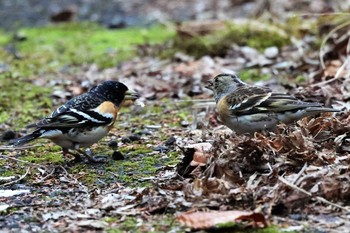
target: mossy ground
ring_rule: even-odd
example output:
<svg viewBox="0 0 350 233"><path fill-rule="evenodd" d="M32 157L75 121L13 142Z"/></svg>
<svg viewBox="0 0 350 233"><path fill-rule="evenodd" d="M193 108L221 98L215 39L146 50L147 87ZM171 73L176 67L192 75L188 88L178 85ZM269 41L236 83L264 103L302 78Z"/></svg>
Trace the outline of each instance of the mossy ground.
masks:
<svg viewBox="0 0 350 233"><path fill-rule="evenodd" d="M128 217L120 224L118 224L119 220L118 218L107 218L104 220L113 226L106 231L109 233L136 232L134 233L148 232L152 232L156 233L167 232L170 228L177 232L185 232L185 228L175 221L172 215L161 215L159 216L151 217L151 219L145 219L141 222L136 219L132 217ZM117 224L117 227L113 227L114 224Z"/></svg>
<svg viewBox="0 0 350 233"><path fill-rule="evenodd" d="M207 55L212 56L225 56L232 44L236 44L240 46L248 46L262 51L266 48L272 46L282 47L284 45L291 44L290 37L283 31L278 29L270 24L264 24L253 21L242 24L237 24L233 22L225 22L223 27L208 34L192 34L190 37L179 34L174 40L175 48L182 50L186 53L192 55L197 58Z"/></svg>
<svg viewBox="0 0 350 233"><path fill-rule="evenodd" d="M0 56L6 63L10 64L10 71L21 76L29 76L35 74L42 74L81 65L96 63L98 67L103 68L115 66L119 62L133 57L137 55L137 45L148 43L152 44L161 43L173 37L174 35L174 29L163 26L156 26L148 28L130 28L119 30L108 30L95 24L89 23L69 23L36 28L24 28L20 30L11 37L8 33L0 32L0 44L7 52L1 51Z"/></svg>

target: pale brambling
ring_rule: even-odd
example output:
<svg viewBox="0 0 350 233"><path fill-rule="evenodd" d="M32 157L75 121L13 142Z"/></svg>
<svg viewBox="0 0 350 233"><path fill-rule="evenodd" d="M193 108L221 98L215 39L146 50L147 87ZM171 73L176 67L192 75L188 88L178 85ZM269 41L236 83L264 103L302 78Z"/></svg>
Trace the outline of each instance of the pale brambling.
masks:
<svg viewBox="0 0 350 233"><path fill-rule="evenodd" d="M58 108L49 116L34 124L29 125L28 128L36 128L33 132L20 138L11 141L9 145L19 146L38 138L46 138L51 140L56 144L62 147L64 155L69 154L73 155L76 160L81 160L80 154L85 155L90 162L98 161L80 149L89 147L107 135L112 128L117 117L118 111L123 101L127 99L135 99L139 96L134 92L130 91L124 84L116 81L106 81L93 88L87 93L77 96ZM79 153L72 153L70 150L75 150Z"/></svg>
<svg viewBox="0 0 350 233"><path fill-rule="evenodd" d="M287 94L277 93L272 92L269 88L249 85L238 78L238 76L231 74L219 74L205 87L213 91L217 109L221 121L232 130L239 134L252 133L265 130L269 131L273 131L278 123L282 122L287 124L295 121L307 116L311 116L323 112L339 112L339 110L324 107L318 103L305 102Z"/></svg>

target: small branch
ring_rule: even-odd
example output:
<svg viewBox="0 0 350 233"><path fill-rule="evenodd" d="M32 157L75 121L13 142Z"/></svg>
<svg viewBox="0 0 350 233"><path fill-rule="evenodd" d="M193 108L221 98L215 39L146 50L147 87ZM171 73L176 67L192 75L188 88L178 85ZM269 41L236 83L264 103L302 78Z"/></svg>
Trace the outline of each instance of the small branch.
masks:
<svg viewBox="0 0 350 233"><path fill-rule="evenodd" d="M55 172L55 168L53 168L51 172L47 175L39 180L40 181L35 181L34 184L38 184L43 182L44 181L49 177Z"/></svg>
<svg viewBox="0 0 350 233"><path fill-rule="evenodd" d="M291 183L291 184L295 184L304 172L305 171L307 167L307 163L304 164L304 165L297 175Z"/></svg>
<svg viewBox="0 0 350 233"><path fill-rule="evenodd" d="M324 53L322 52L324 51L322 51L325 46L326 43L331 36L337 31L349 25L350 25L350 21L348 21L336 27L327 34L322 42L320 47L319 56L320 62L322 69L324 69L326 68L325 65L323 58Z"/></svg>
<svg viewBox="0 0 350 233"><path fill-rule="evenodd" d="M8 151L23 150L33 148L43 146L40 144L38 145L31 145L18 147L10 146L0 146L0 151Z"/></svg>
<svg viewBox="0 0 350 233"><path fill-rule="evenodd" d="M310 86L321 86L332 82L342 77L341 75L340 77L341 72L343 72L343 71L348 64L350 60L349 56L347 56L346 59L342 65L337 71L334 77L331 79L318 83L313 84ZM346 76L349 76L349 72L348 73L347 71Z"/></svg>
<svg viewBox="0 0 350 233"><path fill-rule="evenodd" d="M329 205L340 209L345 211L349 213L350 213L350 210L342 206L331 202L322 197L317 197L319 196L314 197L311 193L295 185L288 181L284 178L280 176L278 178L281 182L294 189L302 193L306 194L306 195L316 199L318 201Z"/></svg>
<svg viewBox="0 0 350 233"><path fill-rule="evenodd" d="M30 170L31 167L28 167L25 173L24 175L23 173L23 175L19 177L19 179L13 181L0 185L1 186L7 186L18 182L25 178L28 174Z"/></svg>

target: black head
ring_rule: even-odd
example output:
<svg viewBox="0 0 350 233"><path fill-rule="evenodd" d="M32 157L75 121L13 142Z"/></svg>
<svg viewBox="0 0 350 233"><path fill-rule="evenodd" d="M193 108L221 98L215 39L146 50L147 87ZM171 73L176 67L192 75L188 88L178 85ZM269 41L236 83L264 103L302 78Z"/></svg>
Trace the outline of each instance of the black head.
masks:
<svg viewBox="0 0 350 233"><path fill-rule="evenodd" d="M90 92L94 93L107 100L112 102L118 106L118 105L122 103L124 99L135 99L139 96L136 93L129 91L128 87L122 83L117 81L106 81L102 83L91 89Z"/></svg>

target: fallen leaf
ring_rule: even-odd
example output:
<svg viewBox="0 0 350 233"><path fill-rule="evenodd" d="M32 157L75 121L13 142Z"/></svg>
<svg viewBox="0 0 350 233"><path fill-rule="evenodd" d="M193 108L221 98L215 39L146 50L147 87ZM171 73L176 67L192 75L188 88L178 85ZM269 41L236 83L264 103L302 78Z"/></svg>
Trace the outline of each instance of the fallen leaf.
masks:
<svg viewBox="0 0 350 233"><path fill-rule="evenodd" d="M108 223L104 221L94 220L83 220L78 222L78 226L89 227L97 229L103 229L107 227L108 227Z"/></svg>
<svg viewBox="0 0 350 233"><path fill-rule="evenodd" d="M198 144L189 145L188 148L194 148L195 150L194 154L193 155L193 159L190 164L192 166L205 166L207 163L208 158L212 155L209 152L212 147L213 146L209 143L196 143Z"/></svg>
<svg viewBox="0 0 350 233"><path fill-rule="evenodd" d="M237 222L241 222L242 220L246 220L253 221L255 226L260 223L263 227L267 227L267 223L264 217L261 213L257 213L245 211L219 211L215 212L199 212L185 213L178 216L177 219L183 224L191 228L198 229L205 229L217 226L219 224L232 223Z"/></svg>

